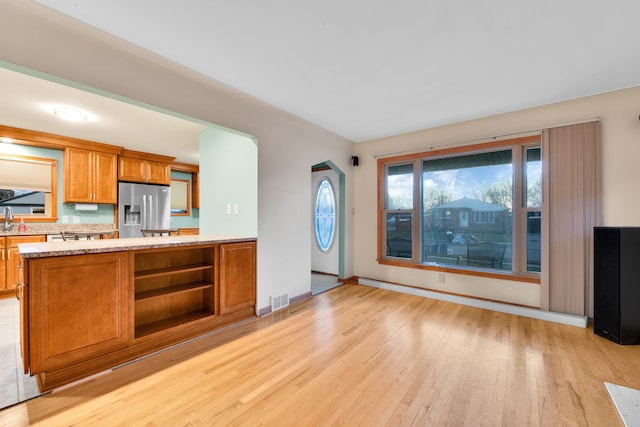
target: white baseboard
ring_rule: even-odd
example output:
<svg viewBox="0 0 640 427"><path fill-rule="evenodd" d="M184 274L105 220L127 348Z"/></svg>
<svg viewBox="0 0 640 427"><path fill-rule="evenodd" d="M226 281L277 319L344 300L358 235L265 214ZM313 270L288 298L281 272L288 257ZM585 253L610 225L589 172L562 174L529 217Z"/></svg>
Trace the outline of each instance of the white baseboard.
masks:
<svg viewBox="0 0 640 427"><path fill-rule="evenodd" d="M483 300L463 296L453 295L412 287L405 286L364 278L359 278L358 283L362 285L383 289L439 300L450 302L473 307L526 317L546 321L573 326L585 328L588 321L587 317L547 311L502 303Z"/></svg>

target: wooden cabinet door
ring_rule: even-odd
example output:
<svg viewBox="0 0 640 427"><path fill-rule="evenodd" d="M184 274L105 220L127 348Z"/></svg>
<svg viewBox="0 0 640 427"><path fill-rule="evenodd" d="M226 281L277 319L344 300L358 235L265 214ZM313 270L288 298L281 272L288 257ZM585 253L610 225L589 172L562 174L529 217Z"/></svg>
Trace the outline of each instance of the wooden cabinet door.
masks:
<svg viewBox="0 0 640 427"><path fill-rule="evenodd" d="M220 280L220 314L223 315L255 305L256 293L256 246L255 242L224 244L220 245L220 272L219 276Z"/></svg>
<svg viewBox="0 0 640 427"><path fill-rule="evenodd" d="M195 173L192 173L192 189L191 187L192 195L191 199L192 207L193 208L200 208L200 201L199 178L199 172Z"/></svg>
<svg viewBox="0 0 640 427"><path fill-rule="evenodd" d="M0 273L4 279L4 286L2 289L6 291L15 291L16 283L20 282L20 276L22 268L22 262L17 245L21 243L42 242L46 241L46 237L42 235L34 235L32 236L9 236L2 239L6 239L5 247L3 249L3 263L4 273Z"/></svg>
<svg viewBox="0 0 640 427"><path fill-rule="evenodd" d="M118 162L118 180L123 181L140 182L145 183L145 168L144 161L140 159L124 157L120 156Z"/></svg>
<svg viewBox="0 0 640 427"><path fill-rule="evenodd" d="M97 152L93 152L93 169L94 173L93 180L94 203L117 204L117 155L111 153Z"/></svg>
<svg viewBox="0 0 640 427"><path fill-rule="evenodd" d="M146 178L149 183L170 185L171 181L171 170L169 164L151 161L148 161L146 166L147 166Z"/></svg>
<svg viewBox="0 0 640 427"><path fill-rule="evenodd" d="M80 202L113 204L117 203L117 154L107 153L75 148L66 148L64 154L64 202Z"/></svg>
<svg viewBox="0 0 640 427"><path fill-rule="evenodd" d="M64 153L63 176L64 174L64 202L92 202L92 152L89 150L74 148L65 148Z"/></svg>
<svg viewBox="0 0 640 427"><path fill-rule="evenodd" d="M16 295L19 301L20 315L20 348L23 366L23 370L25 374L29 373L30 360L29 357L29 339L28 330L29 320L28 289L27 285L28 279L28 262L26 259L23 263L23 268L19 276L19 286Z"/></svg>
<svg viewBox="0 0 640 427"><path fill-rule="evenodd" d="M17 247L11 247L6 250L8 254L8 258L6 268L7 269L6 276L6 290L15 290L16 286L20 279L20 271L23 267L21 258Z"/></svg>
<svg viewBox="0 0 640 427"><path fill-rule="evenodd" d="M8 255L6 246L5 241L5 237L0 237L0 292L7 290L7 279L6 275L7 267L7 261Z"/></svg>
<svg viewBox="0 0 640 427"><path fill-rule="evenodd" d="M33 374L64 367L102 355L127 346L131 332L129 301L133 296L129 289L129 253L117 252L64 257L36 258L29 260L29 309L31 321L29 325L31 370Z"/></svg>

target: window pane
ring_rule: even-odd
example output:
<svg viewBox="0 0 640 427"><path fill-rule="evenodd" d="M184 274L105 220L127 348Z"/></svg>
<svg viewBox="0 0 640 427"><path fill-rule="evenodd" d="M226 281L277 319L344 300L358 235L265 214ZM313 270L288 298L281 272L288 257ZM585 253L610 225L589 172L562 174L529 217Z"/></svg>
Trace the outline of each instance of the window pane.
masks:
<svg viewBox="0 0 640 427"><path fill-rule="evenodd" d="M39 191L4 189L0 189L0 214L4 213L6 207L11 207L12 211L14 215L45 215L45 203L47 199L47 193Z"/></svg>
<svg viewBox="0 0 640 427"><path fill-rule="evenodd" d="M333 189L328 179L324 178L321 182L319 186L316 199L315 214L315 231L316 241L319 247L323 251L327 251L332 244L335 232L335 197Z"/></svg>
<svg viewBox="0 0 640 427"><path fill-rule="evenodd" d="M423 262L507 270L511 270L513 173L511 149L493 152L474 154L440 159L424 160L423 165L422 181L423 187Z"/></svg>
<svg viewBox="0 0 640 427"><path fill-rule="evenodd" d="M527 272L541 272L541 267L541 211L535 212L527 212L527 242L526 246L527 250Z"/></svg>
<svg viewBox="0 0 640 427"><path fill-rule="evenodd" d="M539 146L535 148L528 148L526 151L526 174L525 178L526 184L526 207L531 208L540 208L542 200L542 173L541 150Z"/></svg>
<svg viewBox="0 0 640 427"><path fill-rule="evenodd" d="M387 237L387 256L412 259L412 213L388 213L386 217Z"/></svg>
<svg viewBox="0 0 640 427"><path fill-rule="evenodd" d="M413 196L414 192L413 185L413 164L389 166L387 170L387 187L386 210L413 209Z"/></svg>

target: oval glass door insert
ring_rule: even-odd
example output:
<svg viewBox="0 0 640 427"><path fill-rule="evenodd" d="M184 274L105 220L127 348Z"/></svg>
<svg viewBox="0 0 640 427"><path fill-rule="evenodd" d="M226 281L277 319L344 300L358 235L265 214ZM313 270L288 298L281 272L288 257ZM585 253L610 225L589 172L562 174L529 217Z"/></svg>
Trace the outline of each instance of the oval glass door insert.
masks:
<svg viewBox="0 0 640 427"><path fill-rule="evenodd" d="M316 199L314 224L316 241L319 247L323 251L328 251L332 244L335 232L335 194L332 186L330 182L327 178L323 178L318 188Z"/></svg>

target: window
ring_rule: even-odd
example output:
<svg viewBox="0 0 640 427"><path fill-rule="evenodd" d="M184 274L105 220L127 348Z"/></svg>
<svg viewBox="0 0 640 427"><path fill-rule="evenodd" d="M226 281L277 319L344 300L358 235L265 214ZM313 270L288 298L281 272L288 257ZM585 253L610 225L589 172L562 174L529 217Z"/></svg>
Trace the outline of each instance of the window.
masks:
<svg viewBox="0 0 640 427"><path fill-rule="evenodd" d="M387 239L386 254L390 257L406 258L411 259L413 255L413 226L414 172L412 164L402 164L400 165L390 165L387 169L386 201L385 206L386 229Z"/></svg>
<svg viewBox="0 0 640 427"><path fill-rule="evenodd" d="M51 159L23 156L19 156L0 154L0 214L4 212L6 207L10 207L15 217L27 220L56 220L56 183L57 163L55 159Z"/></svg>
<svg viewBox="0 0 640 427"><path fill-rule="evenodd" d="M455 149L379 160L381 207L382 217L380 235L383 251L380 255L381 262L420 266L426 268L431 266L498 273L540 273L541 164L540 137L534 136L496 143L477 145L465 152Z"/></svg>
<svg viewBox="0 0 640 427"><path fill-rule="evenodd" d="M177 179L171 179L171 216L190 216L190 184L189 180Z"/></svg>
<svg viewBox="0 0 640 427"><path fill-rule="evenodd" d="M495 211L475 211L474 214L474 222L477 223L495 223Z"/></svg>
<svg viewBox="0 0 640 427"><path fill-rule="evenodd" d="M320 249L325 252L329 250L334 239L336 221L335 214L336 210L335 195L333 188L330 182L327 178L323 178L319 185L316 198L314 225L316 241Z"/></svg>

